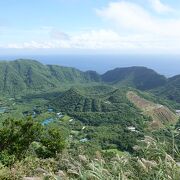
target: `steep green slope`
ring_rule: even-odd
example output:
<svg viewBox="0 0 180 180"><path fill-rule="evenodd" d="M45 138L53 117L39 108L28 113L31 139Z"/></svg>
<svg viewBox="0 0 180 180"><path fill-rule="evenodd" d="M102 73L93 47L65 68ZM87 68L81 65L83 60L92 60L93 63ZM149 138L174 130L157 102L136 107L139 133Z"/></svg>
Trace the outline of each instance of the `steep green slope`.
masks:
<svg viewBox="0 0 180 180"><path fill-rule="evenodd" d="M154 88L161 86L165 84L167 80L166 79L164 76L160 75L154 71L150 69L143 67L129 67L127 68L117 68L113 70L109 71L102 75L102 80L107 83L114 85L129 86L142 90L146 90Z"/></svg>
<svg viewBox="0 0 180 180"><path fill-rule="evenodd" d="M136 88L142 90L147 90L154 89L158 87L166 86L166 88L170 86L176 87L178 83L178 77L168 80L163 76L150 69L143 67L115 68L117 69L109 71L102 75L100 75L94 71L89 71L83 72L77 69L68 67L64 67L56 65L44 65L36 61L32 60L17 60L13 61L0 61L0 82L1 84L0 89L0 93L13 95L26 93L37 91L44 91L57 89L61 87L67 86L80 85L98 84L101 86L102 84L111 85L117 87L131 87ZM173 89L178 91L178 87Z"/></svg>
<svg viewBox="0 0 180 180"><path fill-rule="evenodd" d="M0 91L1 93L10 94L12 95L26 93L32 91L38 91L38 90L42 91L51 89L62 86L62 85L67 84L69 85L81 83L87 83L97 81L99 81L99 76L94 72L83 72L78 70L74 68L64 67L52 65L48 65L48 66L42 64L36 61L30 60L16 60L14 61L1 61L0 64L0 84L1 82Z"/></svg>
<svg viewBox="0 0 180 180"><path fill-rule="evenodd" d="M91 71L83 72L78 70L74 68L64 67L56 65L49 65L47 66L50 74L54 79L61 83L85 83L97 81L97 82L100 81L100 76L95 72Z"/></svg>
<svg viewBox="0 0 180 180"><path fill-rule="evenodd" d="M140 110L133 105L126 96L127 89L115 89L111 87L106 86L106 90L98 95L98 91L105 86L95 86L89 88L88 93L85 93L85 90L89 87L82 87L78 89L72 88L65 92L60 94L51 100L50 104L56 112L63 112L63 114L67 114L74 119L73 124L80 124L86 129L80 131L85 132L82 134L82 138L87 138L90 142L91 146L100 146L104 149L108 149L112 147L117 148L121 150L132 151L132 148L136 142L142 135L147 123L149 120L149 118L143 115ZM127 128L134 127L137 132L132 132ZM76 131L79 130L77 127Z"/></svg>
<svg viewBox="0 0 180 180"><path fill-rule="evenodd" d="M74 123L80 123L85 129L82 137L87 138L90 142L92 146L100 146L104 149L111 147L116 147L122 150L127 150L131 151L133 146L136 141L141 135L146 125L146 123L149 119L143 115L141 113L126 97L126 89L115 89L111 87L106 86L106 90L98 94L99 90L105 86L94 86L89 88L88 93L84 92L89 87L82 87L78 89L76 88L72 88L65 92L60 94L50 101L50 105L54 108L56 112L63 112L63 114L67 114L75 120ZM128 130L129 125L135 127L139 133L133 133ZM127 143L124 143L124 139L126 139Z"/></svg>
<svg viewBox="0 0 180 180"><path fill-rule="evenodd" d="M86 95L84 91L82 86L81 89L73 88L61 94L55 98L51 100L51 105L58 111L69 113L74 116L82 120L83 122L95 124L108 123L119 123L125 120L129 126L136 118L135 122L143 119L141 111L143 112L146 117L145 120L152 120L150 123L152 128L154 125L158 127L157 128L167 124L173 123L177 121L177 117L173 111L164 105L160 104L157 101L156 103L150 100L145 99L144 97L140 97L135 91L130 91L125 88L117 89L113 90L110 88L111 91L102 94L98 96L96 95L92 96L89 91ZM97 88L94 85L94 89ZM92 92L94 93L93 89Z"/></svg>
<svg viewBox="0 0 180 180"><path fill-rule="evenodd" d="M64 112L66 112L79 111L79 112L91 110L92 108L92 103L93 99L85 97L86 96L81 95L81 93L77 92L79 91L71 87L71 89L61 94L57 97L51 101L52 105L53 106L57 109L59 109Z"/></svg>
<svg viewBox="0 0 180 180"><path fill-rule="evenodd" d="M171 78L169 78L167 84L164 86L158 88L152 91L155 95L163 97L163 98L167 98L169 100L176 101L174 102L180 103L180 75L176 75L178 76L175 76Z"/></svg>
<svg viewBox="0 0 180 180"><path fill-rule="evenodd" d="M88 96L83 94L81 91L76 88L71 88L71 89L61 94L57 97L51 101L52 106L53 106L61 111L66 112L96 112L101 111L101 103L100 99L88 97Z"/></svg>
<svg viewBox="0 0 180 180"><path fill-rule="evenodd" d="M60 92L55 98L51 98L50 103L56 109L65 112L105 112L117 109L113 104L108 101L111 97L112 93L114 93L115 88L108 86L101 85L103 86L97 85L99 86L76 86L64 92Z"/></svg>
<svg viewBox="0 0 180 180"><path fill-rule="evenodd" d="M65 93L60 93L60 95L53 99L52 99L50 104L58 111L60 111L68 113L74 116L83 121L91 124L106 123L119 123L123 121L126 121L128 125L132 125L130 124L137 121L143 123L142 119L144 118L139 110L130 102L126 96L126 89L117 89L110 92L101 94L100 96L96 96L96 94L94 97L88 94L85 95L81 87L81 90L73 88L69 90L64 92Z"/></svg>

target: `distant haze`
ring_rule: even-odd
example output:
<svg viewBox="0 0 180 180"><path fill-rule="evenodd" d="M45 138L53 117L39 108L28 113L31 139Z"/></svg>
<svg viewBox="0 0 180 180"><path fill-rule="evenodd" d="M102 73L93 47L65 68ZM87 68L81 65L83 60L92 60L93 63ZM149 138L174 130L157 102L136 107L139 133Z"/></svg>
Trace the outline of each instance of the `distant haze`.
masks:
<svg viewBox="0 0 180 180"><path fill-rule="evenodd" d="M98 72L99 73L104 73L105 71L113 69L119 67L140 66L144 66L153 69L159 73L164 75L168 77L170 77L174 75L180 74L180 55L22 55L19 56L17 55L15 56L0 56L0 60L5 60L26 59L32 59L37 60L44 64L54 64L64 66L74 67L79 69L83 71L90 70L94 70Z"/></svg>

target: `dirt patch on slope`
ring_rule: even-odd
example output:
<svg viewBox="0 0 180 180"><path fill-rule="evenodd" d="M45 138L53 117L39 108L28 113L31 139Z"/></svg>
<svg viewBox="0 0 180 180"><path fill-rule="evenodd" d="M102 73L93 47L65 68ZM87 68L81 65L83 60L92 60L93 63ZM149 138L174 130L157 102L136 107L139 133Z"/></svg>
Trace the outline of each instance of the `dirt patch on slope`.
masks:
<svg viewBox="0 0 180 180"><path fill-rule="evenodd" d="M140 109L142 110L144 115L149 116L152 118L152 122L150 122L150 127L154 128L158 128L163 127L163 126L168 124L172 124L177 121L178 118L177 117L175 113L170 110L170 109L163 105L154 103L143 98L139 96L134 92L132 91L128 91L127 94L128 99Z"/></svg>

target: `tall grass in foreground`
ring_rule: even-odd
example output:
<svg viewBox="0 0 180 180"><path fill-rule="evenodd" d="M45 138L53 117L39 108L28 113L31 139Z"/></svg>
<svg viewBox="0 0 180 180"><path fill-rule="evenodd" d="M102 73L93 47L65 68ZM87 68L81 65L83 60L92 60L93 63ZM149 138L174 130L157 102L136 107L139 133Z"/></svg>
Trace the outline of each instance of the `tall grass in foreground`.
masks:
<svg viewBox="0 0 180 180"><path fill-rule="evenodd" d="M28 179L25 177L38 177L39 179L66 180L76 179L83 180L180 180L180 168L172 156L166 153L166 144L158 142L150 137L146 137L139 146L135 146L134 148L136 151L138 156L134 156L128 155L123 156L115 155L112 157L103 156L100 152L97 152L94 158L90 158L85 155L77 155L77 157L73 157L67 153L62 154L57 156L56 159L46 159L44 160L29 156L21 162L16 162L11 168L4 167L0 164L0 179L14 180L17 179Z"/></svg>

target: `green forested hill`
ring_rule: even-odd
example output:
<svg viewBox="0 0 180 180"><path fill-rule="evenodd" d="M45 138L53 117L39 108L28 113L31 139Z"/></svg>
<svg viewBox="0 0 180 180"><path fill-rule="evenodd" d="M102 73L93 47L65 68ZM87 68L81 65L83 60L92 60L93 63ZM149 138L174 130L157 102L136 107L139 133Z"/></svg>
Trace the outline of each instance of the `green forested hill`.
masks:
<svg viewBox="0 0 180 180"><path fill-rule="evenodd" d="M120 89L115 89L115 90L110 87L103 86L100 88L102 88L106 87L106 91L99 93L100 86L93 86L93 88L89 87L80 87L72 88L62 93L59 93L59 96L57 96L51 101L53 106L57 109L58 109L65 112L107 112L118 111L120 107L121 105L121 107L125 105L130 104L127 98L126 97L126 90L124 89L118 90ZM88 92L85 91L89 88Z"/></svg>
<svg viewBox="0 0 180 180"><path fill-rule="evenodd" d="M124 121L126 121L125 125L131 125L136 122L138 125L140 120L142 124L143 122L143 117L140 110L139 110L130 102L126 96L127 89L117 89L107 93L104 93L99 96L94 95L94 97L89 94L83 94L82 89L72 88L68 90L51 100L51 104L57 112L58 111L66 112L89 124L108 123L120 123ZM93 87L96 88L96 86Z"/></svg>
<svg viewBox="0 0 180 180"><path fill-rule="evenodd" d="M120 123L119 121L133 122L133 119L137 118L141 119L142 117L141 113L144 111L146 117L151 117L151 120L154 120L154 122L159 122L162 124L173 123L177 118L175 114L166 106L161 104L157 101L156 103L143 98L140 93L138 97L134 91L130 91L126 88L116 89L114 90L109 87L109 92L105 92L99 95L94 94L96 87L98 92L99 86L95 86L93 90L92 89L87 93L84 92L83 89L87 89L82 87L80 89L76 88L72 88L60 94L51 100L51 104L56 110L72 114L81 119L85 118L89 123L98 123L100 119L101 123L111 123L111 119L113 120L113 123ZM129 92L132 92L130 97ZM111 118L109 119L108 114ZM151 94L148 95L151 97ZM87 119L90 118L91 120Z"/></svg>
<svg viewBox="0 0 180 180"><path fill-rule="evenodd" d="M117 68L113 70L109 71L102 75L102 80L105 82L115 85L120 85L129 86L142 90L146 90L158 87L163 85L166 84L167 79L163 76L150 69L143 67L129 67L127 68Z"/></svg>
<svg viewBox="0 0 180 180"><path fill-rule="evenodd" d="M177 120L176 115L167 107L163 105L155 103L144 98L139 94L138 98L134 97L130 98L127 95L129 91L129 88L112 89L111 87L106 87L106 91L99 93L99 89L103 88L105 86L93 86L93 88L89 88L89 91L86 93L88 87L72 88L64 92L59 93L59 95L55 97L50 100L50 106L57 112L67 113L71 117L77 122L80 122L85 128L86 126L85 133L86 132L84 137L91 141L91 145L95 143L101 144L101 148L107 149L111 147L115 147L123 151L132 151L132 147L136 141L139 139L146 129L152 130L158 129L170 124L175 124ZM131 132L127 129L132 127L137 130L135 134L131 134ZM124 139L127 140L125 144L123 143ZM135 95L137 91L133 91ZM148 95L151 97L151 94Z"/></svg>
<svg viewBox="0 0 180 180"><path fill-rule="evenodd" d="M168 81L165 86L160 87L156 89L152 90L152 94L153 93L157 96L164 97L162 98L167 98L169 100L176 101L174 102L180 103L180 75L176 75L178 76L175 76L171 78L168 79Z"/></svg>
<svg viewBox="0 0 180 180"><path fill-rule="evenodd" d="M113 70L107 72L101 75L94 71L88 71L84 72L74 68L66 67L55 65L44 65L34 60L21 60L9 61L0 61L0 94L19 95L31 93L37 91L50 91L61 88L66 86L70 87L75 86L86 86L92 84L99 85L100 89L99 88L98 94L107 89L108 86L115 87L132 87L141 90L153 90L152 92L156 95L167 98L171 100L174 100L179 103L180 101L180 76L175 76L168 79L152 70L144 67L139 67L117 68ZM90 91L87 88L86 91Z"/></svg>
<svg viewBox="0 0 180 180"><path fill-rule="evenodd" d="M96 110L95 106L96 102L96 100L92 98L90 98L81 94L77 89L73 88L71 88L71 89L61 94L54 99L52 101L52 105L57 109L59 109L64 112L72 112L76 111L80 112L89 111L94 111Z"/></svg>
<svg viewBox="0 0 180 180"><path fill-rule="evenodd" d="M99 77L96 73L92 72L85 72L85 73L74 68L64 67L53 65L44 65L36 61L30 60L17 60L13 61L6 61L0 62L0 84L1 82L0 91L1 93L12 94L17 94L25 92L40 90L45 90L54 88L62 86L64 84L70 84L68 85L79 83L86 83L90 82L99 81Z"/></svg>
<svg viewBox="0 0 180 180"><path fill-rule="evenodd" d="M91 145L98 143L104 148L108 148L110 146L117 147L123 150L132 150L132 144L136 141L135 137L142 133L147 121L149 121L149 118L143 115L140 110L131 103L126 96L126 89L114 89L106 87L106 91L103 92L98 95L99 90L105 86L95 86L89 89L88 93L84 93L87 87L76 88L72 88L60 94L51 100L50 104L56 112L60 112L67 113L70 117L74 118L76 122L80 122L86 129L85 137L91 141ZM128 129L129 125L135 127L139 132L139 134L132 135ZM122 144L124 137L128 143ZM133 143L129 143L133 138Z"/></svg>
<svg viewBox="0 0 180 180"><path fill-rule="evenodd" d="M50 74L50 76L49 77L55 80L56 80L57 85L59 85L59 83L85 83L97 81L98 83L100 80L100 79L99 75L95 72L91 71L83 72L74 68L65 67L56 65L47 65L47 68Z"/></svg>

